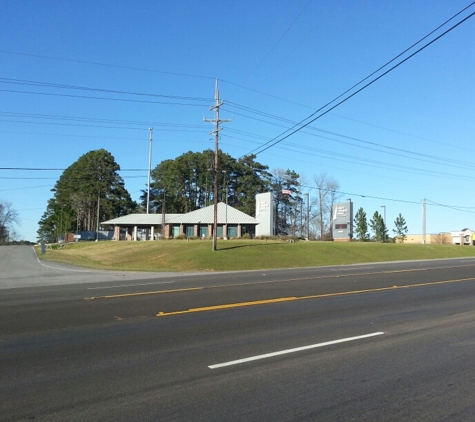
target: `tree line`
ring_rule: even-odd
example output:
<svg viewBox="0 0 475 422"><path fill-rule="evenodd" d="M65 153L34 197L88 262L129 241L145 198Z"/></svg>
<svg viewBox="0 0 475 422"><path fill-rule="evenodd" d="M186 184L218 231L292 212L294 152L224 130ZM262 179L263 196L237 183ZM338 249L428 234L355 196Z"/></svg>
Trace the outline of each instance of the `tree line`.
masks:
<svg viewBox="0 0 475 422"><path fill-rule="evenodd" d="M364 242L372 240L385 243L391 240L398 241L402 243L406 240L408 228L404 217L399 213L394 223L395 228L393 230L395 237L392 239L389 238L386 223L382 215L376 210L373 216L368 223L366 212L360 207L354 217L354 228L357 239ZM369 228L373 233L372 238L369 233Z"/></svg>
<svg viewBox="0 0 475 422"><path fill-rule="evenodd" d="M201 152L187 152L174 159L164 160L151 171L151 181L149 201L150 213L186 213L212 204L214 200L213 186L215 171L218 177L218 200L227 204L251 216L255 216L255 194L273 191L275 203L274 222L276 234L282 233L314 239L331 239L332 206L339 198L339 183L326 173L315 175L309 185L305 178L294 170L279 168L270 171L268 166L257 161L255 154L236 159L220 150L218 154L219 169L214 169L214 151L206 150ZM139 202L132 200L119 173L120 167L110 152L101 149L88 152L64 170L52 190L53 194L39 223L38 240L50 242L57 241L64 233L79 232L84 230L97 231L100 222L132 213L146 213L147 189L142 190ZM312 196L304 191L310 190L317 193Z"/></svg>
<svg viewBox="0 0 475 422"><path fill-rule="evenodd" d="M129 192L125 188L123 180L118 173L120 167L115 161L114 157L107 150L101 149L86 153L64 171L52 190L54 196L48 201L46 210L38 224L38 241L56 242L64 233L77 232L84 230L97 231L101 221L126 215L137 210L137 203L131 199Z"/></svg>
<svg viewBox="0 0 475 422"><path fill-rule="evenodd" d="M236 159L220 150L218 152L219 169L214 170L214 151L206 150L202 152L188 152L175 159L162 161L151 173L150 212L161 213L163 209L168 213L184 213L213 204L213 181L216 170L218 178L218 200L227 204L251 216L255 216L255 196L259 193L271 191L274 197L274 226L277 234L282 233L295 236L304 236L310 238L331 238L331 215L333 204L338 198L339 183L331 177L324 173L314 177L313 181L318 193L317 198L311 198L303 191L309 189L303 177L294 170L279 168L270 171L268 166L257 161L255 155L249 155ZM143 189L141 197L141 206L145 207L147 191Z"/></svg>

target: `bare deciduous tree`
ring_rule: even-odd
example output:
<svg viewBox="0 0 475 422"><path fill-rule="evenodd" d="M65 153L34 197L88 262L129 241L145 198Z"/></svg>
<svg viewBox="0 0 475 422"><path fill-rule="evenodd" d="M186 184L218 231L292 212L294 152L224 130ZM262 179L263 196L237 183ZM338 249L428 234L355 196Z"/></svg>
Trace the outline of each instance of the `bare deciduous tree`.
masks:
<svg viewBox="0 0 475 422"><path fill-rule="evenodd" d="M314 176L313 181L317 190L317 218L319 222L320 236L321 239L331 236L331 228L332 208L337 199L341 196L338 192L340 186L338 181L327 175L327 173L322 173Z"/></svg>
<svg viewBox="0 0 475 422"><path fill-rule="evenodd" d="M0 201L0 244L4 244L10 241L15 239L17 235L14 229L14 226L20 224L19 217L17 211L13 209L11 203L4 201Z"/></svg>

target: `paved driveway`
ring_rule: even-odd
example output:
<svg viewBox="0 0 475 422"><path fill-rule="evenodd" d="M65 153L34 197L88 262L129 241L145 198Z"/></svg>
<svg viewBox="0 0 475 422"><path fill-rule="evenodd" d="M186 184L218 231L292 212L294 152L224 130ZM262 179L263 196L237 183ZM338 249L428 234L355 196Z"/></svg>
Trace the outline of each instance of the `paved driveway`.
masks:
<svg viewBox="0 0 475 422"><path fill-rule="evenodd" d="M106 271L92 270L75 267L49 261L39 261L34 250L31 246L23 245L16 246L0 246L0 289L22 287L45 286L84 283L94 283L121 280L129 280L150 279L168 277L175 277L181 275L193 275L190 273L176 273L142 272Z"/></svg>

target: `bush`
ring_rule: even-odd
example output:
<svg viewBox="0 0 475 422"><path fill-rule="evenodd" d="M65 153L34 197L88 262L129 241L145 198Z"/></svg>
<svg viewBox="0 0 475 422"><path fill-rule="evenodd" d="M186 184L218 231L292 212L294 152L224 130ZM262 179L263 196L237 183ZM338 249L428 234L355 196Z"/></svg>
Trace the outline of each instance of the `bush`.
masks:
<svg viewBox="0 0 475 422"><path fill-rule="evenodd" d="M272 239L272 236L266 235L262 235L257 238L261 240L267 240L265 241Z"/></svg>

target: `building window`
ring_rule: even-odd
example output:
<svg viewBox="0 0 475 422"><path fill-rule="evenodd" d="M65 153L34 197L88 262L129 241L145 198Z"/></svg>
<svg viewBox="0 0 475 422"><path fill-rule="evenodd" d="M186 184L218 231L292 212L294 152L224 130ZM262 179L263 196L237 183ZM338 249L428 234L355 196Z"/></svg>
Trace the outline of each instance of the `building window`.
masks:
<svg viewBox="0 0 475 422"><path fill-rule="evenodd" d="M185 228L185 233L187 237L193 237L194 235L194 226L192 225L186 225Z"/></svg>
<svg viewBox="0 0 475 422"><path fill-rule="evenodd" d="M202 237L208 237L208 227L206 226L200 226L199 229L199 236Z"/></svg>
<svg viewBox="0 0 475 422"><path fill-rule="evenodd" d="M228 231L228 237L232 238L236 238L237 236L237 226L228 226L227 233Z"/></svg>

